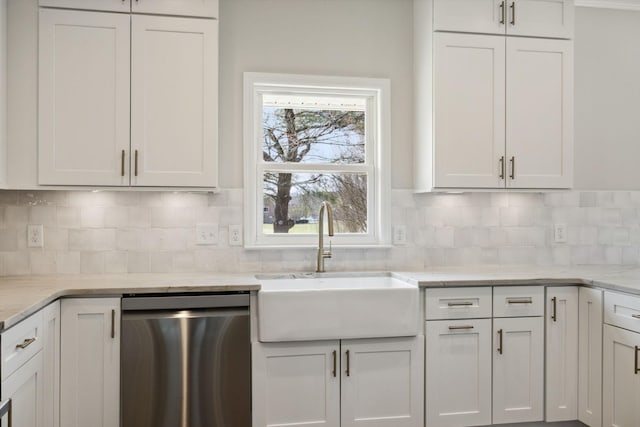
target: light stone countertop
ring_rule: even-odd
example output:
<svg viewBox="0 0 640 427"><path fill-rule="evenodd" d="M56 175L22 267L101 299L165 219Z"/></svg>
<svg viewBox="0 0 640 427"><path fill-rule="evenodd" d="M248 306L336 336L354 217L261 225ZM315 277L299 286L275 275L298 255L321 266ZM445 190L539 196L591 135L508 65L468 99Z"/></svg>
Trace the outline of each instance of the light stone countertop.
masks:
<svg viewBox="0 0 640 427"><path fill-rule="evenodd" d="M124 274L102 275L53 275L0 277L0 331L7 329L60 297L69 296L89 297L94 296L109 296L138 293L218 292L229 291L254 291L260 288L259 281L251 274L219 274L215 273L177 274Z"/></svg>
<svg viewBox="0 0 640 427"><path fill-rule="evenodd" d="M71 296L109 296L138 293L169 293L247 291L260 290L260 281L251 273L239 274L194 273L190 274L146 274L22 276L0 277L0 331L7 329L60 297ZM492 266L447 267L435 267L416 272L393 272L393 276L421 287L446 287L508 285L542 285L579 284L640 295L640 267L610 266L578 266L574 267L552 266ZM372 273L332 272L334 276L368 274Z"/></svg>
<svg viewBox="0 0 640 427"><path fill-rule="evenodd" d="M421 287L450 287L473 286L510 285L545 285L578 284L640 295L640 268L628 266L495 266L452 267L434 268L418 272L394 272L394 276Z"/></svg>

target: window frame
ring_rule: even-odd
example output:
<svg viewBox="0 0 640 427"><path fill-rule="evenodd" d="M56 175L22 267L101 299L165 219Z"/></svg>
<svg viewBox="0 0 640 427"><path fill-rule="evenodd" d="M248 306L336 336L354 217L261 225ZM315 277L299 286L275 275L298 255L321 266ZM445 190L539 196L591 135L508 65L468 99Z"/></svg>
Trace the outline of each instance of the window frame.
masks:
<svg viewBox="0 0 640 427"><path fill-rule="evenodd" d="M260 232L263 225L263 175L265 171L299 173L324 172L365 173L367 177L367 233L337 233L331 240L333 245L343 247L378 247L390 245L390 170L390 83L389 79L244 72L244 106L243 123L244 159L244 247L252 248L317 247L317 234L267 234ZM263 128L262 94L318 95L362 97L367 99L365 142L365 164L276 163L264 161L262 154Z"/></svg>

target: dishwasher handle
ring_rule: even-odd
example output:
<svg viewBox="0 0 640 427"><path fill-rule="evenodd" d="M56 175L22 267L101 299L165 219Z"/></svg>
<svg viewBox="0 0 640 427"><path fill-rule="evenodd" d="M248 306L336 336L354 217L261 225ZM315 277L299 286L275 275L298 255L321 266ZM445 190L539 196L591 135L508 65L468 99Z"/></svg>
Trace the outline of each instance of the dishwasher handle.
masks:
<svg viewBox="0 0 640 427"><path fill-rule="evenodd" d="M8 427L12 427L12 403L11 399L9 399L4 402L0 402L0 419L6 415L8 415Z"/></svg>
<svg viewBox="0 0 640 427"><path fill-rule="evenodd" d="M122 302L122 311L128 311L168 310L182 310L206 308L218 308L249 307L249 293L238 293L236 294L219 294L197 295L163 296L123 297Z"/></svg>

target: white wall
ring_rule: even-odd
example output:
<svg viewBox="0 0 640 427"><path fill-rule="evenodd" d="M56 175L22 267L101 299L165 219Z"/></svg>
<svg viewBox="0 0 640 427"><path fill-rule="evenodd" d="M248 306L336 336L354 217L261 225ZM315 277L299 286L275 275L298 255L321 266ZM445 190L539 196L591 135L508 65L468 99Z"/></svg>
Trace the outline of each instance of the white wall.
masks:
<svg viewBox="0 0 640 427"><path fill-rule="evenodd" d="M220 0L220 150L221 166L220 183L223 188L242 188L242 75L243 71L334 75L385 78L390 78L392 87L392 187L397 188L412 188L412 0Z"/></svg>
<svg viewBox="0 0 640 427"><path fill-rule="evenodd" d="M640 12L578 7L576 11L575 64L575 189L640 189Z"/></svg>

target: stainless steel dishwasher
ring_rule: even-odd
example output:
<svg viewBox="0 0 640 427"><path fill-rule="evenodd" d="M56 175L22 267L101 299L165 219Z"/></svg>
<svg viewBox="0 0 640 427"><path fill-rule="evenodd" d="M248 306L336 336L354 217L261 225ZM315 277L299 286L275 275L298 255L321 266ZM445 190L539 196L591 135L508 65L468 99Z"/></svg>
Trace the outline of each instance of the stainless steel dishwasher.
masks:
<svg viewBox="0 0 640 427"><path fill-rule="evenodd" d="M125 296L122 301L121 370L121 427L251 427L250 371L249 293L227 293L221 294L170 296Z"/></svg>

